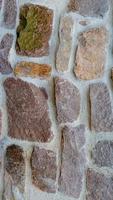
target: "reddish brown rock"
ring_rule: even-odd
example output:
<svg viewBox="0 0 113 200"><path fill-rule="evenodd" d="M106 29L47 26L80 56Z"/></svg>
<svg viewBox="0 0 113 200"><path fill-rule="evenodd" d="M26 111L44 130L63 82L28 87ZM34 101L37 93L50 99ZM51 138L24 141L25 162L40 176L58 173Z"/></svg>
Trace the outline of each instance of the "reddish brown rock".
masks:
<svg viewBox="0 0 113 200"><path fill-rule="evenodd" d="M3 24L8 28L13 29L15 27L16 23L17 9L17 7L16 0L6 0L4 2L4 4L3 15L4 13L3 18Z"/></svg>
<svg viewBox="0 0 113 200"><path fill-rule="evenodd" d="M56 190L55 184L56 180L57 167L56 164L56 156L54 152L49 150L41 149L37 148L39 147L34 147L34 149L32 155L31 160L32 176L33 184L41 190L44 191L52 193L54 193Z"/></svg>
<svg viewBox="0 0 113 200"><path fill-rule="evenodd" d="M79 198L80 194L82 190L83 178L85 170L86 159L85 152L85 147L84 149L85 141L85 129L84 125L80 125L76 127L66 127L63 129L62 142L62 146L61 165L61 171L59 179L59 191L64 193L75 198Z"/></svg>
<svg viewBox="0 0 113 200"><path fill-rule="evenodd" d="M79 90L73 84L66 80L60 78L56 78L55 81L55 94L56 102L57 114L57 118L59 123L74 122L78 118L80 110L80 97Z"/></svg>
<svg viewBox="0 0 113 200"><path fill-rule="evenodd" d="M80 14L84 16L99 17L103 17L105 15L109 8L109 1L107 0L69 0L68 10L71 11L75 12L78 11L79 13Z"/></svg>
<svg viewBox="0 0 113 200"><path fill-rule="evenodd" d="M105 83L99 82L100 83L95 83L91 85L90 86L90 95L91 113L91 129L97 132L112 132L113 130L113 115L112 111L111 102L109 91Z"/></svg>
<svg viewBox="0 0 113 200"><path fill-rule="evenodd" d="M9 135L13 138L24 140L34 141L43 142L48 142L52 139L51 122L49 117L48 106L47 101L48 97L46 92L45 89L36 87L35 85L25 82L19 79L9 78L5 80L4 85L6 93L7 99L8 122L9 128Z"/></svg>
<svg viewBox="0 0 113 200"><path fill-rule="evenodd" d="M92 169L88 169L87 173L87 177L86 181L87 185L87 195L86 200L113 200L113 179L112 177L108 177L103 174L100 174L93 170Z"/></svg>

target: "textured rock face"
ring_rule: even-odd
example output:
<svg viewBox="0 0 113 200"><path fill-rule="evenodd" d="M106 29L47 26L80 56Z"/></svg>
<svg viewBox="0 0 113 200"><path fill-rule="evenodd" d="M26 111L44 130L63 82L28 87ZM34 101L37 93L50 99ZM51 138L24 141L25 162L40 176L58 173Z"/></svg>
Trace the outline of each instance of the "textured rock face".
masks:
<svg viewBox="0 0 113 200"><path fill-rule="evenodd" d="M45 7L31 4L28 4L21 7L20 12L20 23L17 29L17 40L16 47L17 53L21 55L32 56L41 56L48 55L49 51L49 41L51 34L52 30L53 12L53 11Z"/></svg>
<svg viewBox="0 0 113 200"><path fill-rule="evenodd" d="M4 85L7 97L7 104L8 118L9 132L9 136L19 139L33 141L46 142L50 141L51 138L52 140L51 123L48 112L47 97L48 99L46 92L43 88L39 88L32 84L30 84L19 79L9 78L5 80Z"/></svg>
<svg viewBox="0 0 113 200"><path fill-rule="evenodd" d="M91 112L91 129L98 132L104 131L102 132L112 132L113 130L113 115L112 110L110 97L109 92L107 87L104 83L100 82L101 83L97 83L90 85L90 94Z"/></svg>
<svg viewBox="0 0 113 200"><path fill-rule="evenodd" d="M105 50L107 38L107 32L105 28L101 27L99 28L94 28L88 31L81 33L78 39L78 46L76 56L76 65L74 71L77 78L80 79L87 80L94 79L98 78L103 75L105 63L106 61L106 50Z"/></svg>
<svg viewBox="0 0 113 200"><path fill-rule="evenodd" d="M63 18L62 16L60 27L60 42L58 52L57 51L56 66L58 71L66 71L68 70L68 66L71 52L72 39L71 32L72 34L73 25L73 21L71 17L69 16L64 16Z"/></svg>
<svg viewBox="0 0 113 200"><path fill-rule="evenodd" d="M90 200L113 200L113 181L112 177L108 177L103 174L100 174L95 171L91 170L93 169L88 169L87 174L87 198L85 199Z"/></svg>
<svg viewBox="0 0 113 200"><path fill-rule="evenodd" d="M70 0L69 3L68 7L69 11L74 11L72 12L78 11L79 13L80 14L84 16L100 17L103 17L108 10L109 7L108 0L98 0L100 1L96 0Z"/></svg>
<svg viewBox="0 0 113 200"><path fill-rule="evenodd" d="M4 3L4 11L3 9L4 15L3 22L6 27L12 29L14 28L16 24L16 20L17 10L16 0L5 0Z"/></svg>
<svg viewBox="0 0 113 200"><path fill-rule="evenodd" d="M103 140L105 141L99 141L95 146L92 151L92 157L94 164L95 164L99 167L113 167L113 141L109 141Z"/></svg>
<svg viewBox="0 0 113 200"><path fill-rule="evenodd" d="M12 72L12 69L10 64L8 60L8 58L9 52L12 46L13 40L13 35L11 34L5 34L0 43L0 72L3 74L8 74Z"/></svg>
<svg viewBox="0 0 113 200"><path fill-rule="evenodd" d="M56 179L57 168L56 163L56 156L54 152L49 150L41 149L40 149L37 147L35 147L32 154L31 160L32 176L33 184L41 190L43 191L50 192L52 193L56 191L55 185Z"/></svg>
<svg viewBox="0 0 113 200"><path fill-rule="evenodd" d="M80 97L79 90L72 84L68 81L60 78L56 78L55 81L55 94L56 102L57 114L57 118L59 123L73 122L73 121L77 120L80 110Z"/></svg>
<svg viewBox="0 0 113 200"><path fill-rule="evenodd" d="M85 134L84 136L85 129L84 125L81 125L77 127L66 127L63 129L62 144L62 149L61 168L61 174L59 180L59 190L64 193L70 196L77 198L79 198L82 188L83 177L85 168L85 162L86 162L84 145L85 143Z"/></svg>
<svg viewBox="0 0 113 200"><path fill-rule="evenodd" d="M33 77L37 77L46 78L50 76L51 74L51 67L48 65L44 64L40 64L28 62L21 62L17 64L14 70L14 72L16 76L21 76L19 77L23 76L28 77L26 76Z"/></svg>

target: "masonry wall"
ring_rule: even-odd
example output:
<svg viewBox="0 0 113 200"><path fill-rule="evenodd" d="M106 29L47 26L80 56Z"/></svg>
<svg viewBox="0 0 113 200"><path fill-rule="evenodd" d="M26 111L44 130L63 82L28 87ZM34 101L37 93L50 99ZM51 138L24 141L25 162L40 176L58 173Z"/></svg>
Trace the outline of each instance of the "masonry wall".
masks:
<svg viewBox="0 0 113 200"><path fill-rule="evenodd" d="M113 43L112 39L113 31L112 27L113 21L113 4L111 0L30 0L0 0L0 200L77 200L113 200L113 86L112 82L113 76L113 62L112 55Z"/></svg>

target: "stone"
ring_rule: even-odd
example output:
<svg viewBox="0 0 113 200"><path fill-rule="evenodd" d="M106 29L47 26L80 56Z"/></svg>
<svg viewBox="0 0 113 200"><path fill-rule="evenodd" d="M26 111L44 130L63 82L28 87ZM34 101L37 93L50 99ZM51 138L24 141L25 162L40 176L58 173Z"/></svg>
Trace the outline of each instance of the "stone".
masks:
<svg viewBox="0 0 113 200"><path fill-rule="evenodd" d="M85 127L84 125L80 125L76 127L69 127L65 126L63 130L61 146L62 151L61 156L61 168L59 180L59 191L71 197L78 198L79 198L82 190L83 183L83 179L85 171L86 160L85 149L84 144L85 146Z"/></svg>
<svg viewBox="0 0 113 200"><path fill-rule="evenodd" d="M92 169L88 169L87 172L86 182L87 186L87 195L86 200L113 200L113 177L106 176L103 174L101 174L97 172Z"/></svg>
<svg viewBox="0 0 113 200"><path fill-rule="evenodd" d="M13 35L8 33L4 35L0 43L0 73L4 74L8 74L12 72L12 69L10 64L8 60L9 53L12 46L13 40Z"/></svg>
<svg viewBox="0 0 113 200"><path fill-rule="evenodd" d="M57 54L56 61L56 66L57 70L63 72L68 70L69 61L71 53L72 39L73 23L73 21L71 17L69 16L65 16L61 18L60 29L59 34L60 38L60 42Z"/></svg>
<svg viewBox="0 0 113 200"><path fill-rule="evenodd" d="M35 78L33 77L48 78L51 74L51 67L49 65L45 64L40 64L29 62L22 62L18 63L14 69L14 72L16 76L21 77L21 76L26 77L31 77Z"/></svg>
<svg viewBox="0 0 113 200"><path fill-rule="evenodd" d="M111 103L111 99L110 96L109 91L105 83L101 82L97 83L95 83L90 85L90 96L91 114L91 128L93 131L100 132L112 132L113 130L113 115Z"/></svg>
<svg viewBox="0 0 113 200"><path fill-rule="evenodd" d="M112 67L111 75L112 81L113 79L113 69Z"/></svg>
<svg viewBox="0 0 113 200"><path fill-rule="evenodd" d="M105 140L104 141L100 141L96 144L91 153L93 162L95 164L99 167L113 167L113 141L109 141Z"/></svg>
<svg viewBox="0 0 113 200"><path fill-rule="evenodd" d="M97 79L103 75L106 61L106 53L107 35L107 30L103 27L99 27L101 28L93 28L80 34L78 38L78 45L76 55L76 64L74 70L74 72L76 76L78 79L87 80Z"/></svg>
<svg viewBox="0 0 113 200"><path fill-rule="evenodd" d="M50 9L43 6L36 5L32 4L26 4L20 8L20 23L17 29L17 35L16 46L16 50L19 55L26 56L31 56L36 57L45 56L49 54L49 42L52 31L53 15L53 11Z"/></svg>
<svg viewBox="0 0 113 200"><path fill-rule="evenodd" d="M94 17L104 17L104 16L107 12L109 9L109 1L107 0L70 0L68 6L68 10L74 12L78 12L80 15Z"/></svg>
<svg viewBox="0 0 113 200"><path fill-rule="evenodd" d="M57 119L59 123L75 122L74 121L78 118L80 110L80 96L79 91L77 87L67 80L60 78L55 78L55 97L56 101Z"/></svg>
<svg viewBox="0 0 113 200"><path fill-rule="evenodd" d="M12 29L15 28L16 23L17 9L17 5L16 0L5 0L4 2L3 17L3 24L4 24L6 28Z"/></svg>
<svg viewBox="0 0 113 200"><path fill-rule="evenodd" d="M26 82L20 79L8 78L7 78L4 83L4 87L6 92L7 101L8 121L8 128L9 126L8 133L10 137L23 140L43 142L49 142L53 137L53 135L51 129L51 121L49 117L48 104L47 99L48 101L48 96L44 88L40 88L36 86L31 83Z"/></svg>
<svg viewBox="0 0 113 200"><path fill-rule="evenodd" d="M40 189L40 190L45 191L49 193L54 193L56 190L56 185L55 187L56 179L57 170L56 161L56 155L53 151L44 149L41 149L37 147L34 147L33 152L31 157L31 161L32 177L32 181L34 185Z"/></svg>

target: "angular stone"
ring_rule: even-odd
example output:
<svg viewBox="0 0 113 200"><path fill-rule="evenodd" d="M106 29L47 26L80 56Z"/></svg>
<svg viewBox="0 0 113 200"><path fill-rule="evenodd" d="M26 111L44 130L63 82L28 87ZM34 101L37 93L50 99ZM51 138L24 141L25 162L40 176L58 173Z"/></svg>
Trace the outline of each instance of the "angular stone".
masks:
<svg viewBox="0 0 113 200"><path fill-rule="evenodd" d="M110 1L106 0L71 0L69 1L68 10L74 12L78 11L79 13L80 14L84 16L99 17L103 17L105 15L109 8L109 4L108 2Z"/></svg>
<svg viewBox="0 0 113 200"><path fill-rule="evenodd" d="M4 3L4 7L3 14L4 12L3 19L3 24L8 28L13 29L15 27L16 23L17 9L17 5L16 0L5 0Z"/></svg>
<svg viewBox="0 0 113 200"><path fill-rule="evenodd" d="M57 170L56 161L56 156L54 152L49 150L41 149L37 148L39 147L34 147L33 152L31 158L32 177L33 184L41 190L44 191L48 192L53 193L56 191L56 187L55 186Z"/></svg>
<svg viewBox="0 0 113 200"><path fill-rule="evenodd" d="M55 81L55 95L56 101L57 115L57 119L59 123L74 122L78 118L80 110L80 97L79 90L70 82L66 80L60 78L56 78Z"/></svg>
<svg viewBox="0 0 113 200"><path fill-rule="evenodd" d="M61 165L61 171L59 179L59 191L64 193L75 198L79 198L80 194L82 190L83 178L85 170L86 161L85 148L84 149L85 141L85 129L84 125L80 125L76 127L67 127L67 126L63 129L62 142L62 146Z"/></svg>
<svg viewBox="0 0 113 200"><path fill-rule="evenodd" d="M84 32L79 35L78 40L78 45L76 55L76 65L74 70L75 74L78 79L89 80L98 78L102 76L104 72L104 69L106 61L106 52L107 34L107 30L103 27L99 27L101 28L94 28Z"/></svg>
<svg viewBox="0 0 113 200"><path fill-rule="evenodd" d="M8 120L9 130L9 135L13 138L24 140L32 141L45 142L49 142L52 138L53 135L51 129L51 122L49 117L48 106L47 100L48 98L47 94L44 88L39 88L34 85L33 84L22 81L21 79L7 78L4 83L7 99Z"/></svg>
<svg viewBox="0 0 113 200"><path fill-rule="evenodd" d="M91 153L94 164L95 164L99 167L113 167L113 141L109 141L103 140L105 141L100 141L96 144Z"/></svg>
<svg viewBox="0 0 113 200"><path fill-rule="evenodd" d="M111 101L109 91L105 83L99 82L100 83L95 83L90 85L90 95L91 113L91 129L97 132L112 132L113 130L113 114L111 105Z"/></svg>
<svg viewBox="0 0 113 200"><path fill-rule="evenodd" d="M19 63L18 63L14 69L14 71L15 75L20 77L23 76L28 77L26 76L33 77L37 77L46 78L50 76L51 74L51 67L49 65L45 64L40 64L29 62L21 62Z"/></svg>
<svg viewBox="0 0 113 200"><path fill-rule="evenodd" d="M60 42L57 54L56 62L56 66L58 71L66 71L68 70L68 66L71 52L72 38L73 21L71 17L69 16L65 16L61 18L60 31L59 35L60 37Z"/></svg>
<svg viewBox="0 0 113 200"><path fill-rule="evenodd" d="M87 174L87 180L86 178L87 184L87 195L86 200L113 200L113 179L112 177L108 177L103 174L100 174L95 171L91 169L88 169Z"/></svg>
<svg viewBox="0 0 113 200"><path fill-rule="evenodd" d="M10 64L8 60L9 53L12 46L13 40L13 35L11 34L5 34L0 43L0 72L3 74L8 74L12 72L12 69Z"/></svg>
<svg viewBox="0 0 113 200"><path fill-rule="evenodd" d="M49 42L52 31L53 13L53 11L43 6L36 5L32 4L27 4L20 8L20 23L17 29L17 33L16 50L18 54L25 56L44 56L49 54Z"/></svg>

